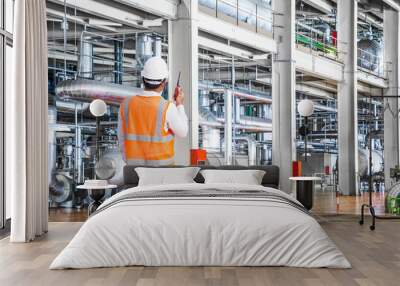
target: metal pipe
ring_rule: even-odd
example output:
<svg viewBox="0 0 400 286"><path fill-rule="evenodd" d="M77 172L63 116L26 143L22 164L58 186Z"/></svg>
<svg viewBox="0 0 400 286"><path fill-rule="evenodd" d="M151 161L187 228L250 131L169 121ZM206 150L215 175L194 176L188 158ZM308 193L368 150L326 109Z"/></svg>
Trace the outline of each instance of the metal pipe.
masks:
<svg viewBox="0 0 400 286"><path fill-rule="evenodd" d="M369 194L369 205L372 206L372 195L371 195L373 190L372 181L372 136L369 136L368 140L369 150L369 184L368 188ZM372 103L372 99L370 96L369 98L369 115L368 126L369 132L370 134L373 128L372 126L373 124Z"/></svg>
<svg viewBox="0 0 400 286"><path fill-rule="evenodd" d="M56 87L55 92L56 96L60 98L67 99L72 99L76 100L89 102L95 99L101 99L110 104L119 104L127 97L135 95L141 93L142 89L110 83L84 79L79 79L77 80L68 80L60 82Z"/></svg>
<svg viewBox="0 0 400 286"><path fill-rule="evenodd" d="M240 101L241 101L239 97L235 97L234 99L235 105L235 123L240 123L241 114L241 110Z"/></svg>
<svg viewBox="0 0 400 286"><path fill-rule="evenodd" d="M64 0L64 12L62 25L63 33L63 38L64 56L64 78L66 78L67 74L67 61L66 57L67 45L67 32L68 26L67 13L67 9L66 0Z"/></svg>
<svg viewBox="0 0 400 286"><path fill-rule="evenodd" d="M240 136L235 138L236 141L241 141L239 140L246 141L246 142L248 146L248 162L249 166L256 165L257 147L257 141L255 141L252 137L248 136Z"/></svg>
<svg viewBox="0 0 400 286"><path fill-rule="evenodd" d="M307 135L308 131L308 118L306 115L305 120L305 134L304 139L305 143L304 147L305 146L304 150L305 152L305 162L307 162L307 137L308 133Z"/></svg>
<svg viewBox="0 0 400 286"><path fill-rule="evenodd" d="M55 105L57 109L57 110L61 110L65 109L66 110L73 111L73 112L77 109L82 112L88 108L90 104L81 102L82 103L74 102L70 102L66 101L56 100L56 104Z"/></svg>
<svg viewBox="0 0 400 286"><path fill-rule="evenodd" d="M233 93L234 96L242 98L249 100L251 100L263 102L267 104L271 104L272 100L270 96L270 92L265 92L266 96L243 92L236 89ZM208 91L211 92L219 93L223 93L228 89L220 86L218 87L213 85L211 86L206 83L199 82L199 88L203 90L203 89Z"/></svg>
<svg viewBox="0 0 400 286"><path fill-rule="evenodd" d="M95 163L96 165L98 161L99 163L100 155L99 145L100 137L100 118L98 117L96 117L96 161Z"/></svg>
<svg viewBox="0 0 400 286"><path fill-rule="evenodd" d="M53 128L49 128L48 133L48 180L49 185L51 183L53 171L55 170L56 156L56 142L55 131ZM49 106L48 111L48 122L50 126L54 126L56 124L57 118L57 112L56 108Z"/></svg>
<svg viewBox="0 0 400 286"><path fill-rule="evenodd" d="M224 130L225 138L225 164L230 165L232 164L232 102L233 94L232 90L227 90L224 97L225 101L224 105L225 107L225 126Z"/></svg>
<svg viewBox="0 0 400 286"><path fill-rule="evenodd" d="M83 32L81 36L80 47L79 61L78 70L78 75L83 78L89 78L87 79L93 78L93 45L89 40L91 39L88 37L83 37Z"/></svg>
<svg viewBox="0 0 400 286"><path fill-rule="evenodd" d="M162 38L160 37L156 37L154 38L153 47L153 52L154 56L161 57L162 55Z"/></svg>
<svg viewBox="0 0 400 286"><path fill-rule="evenodd" d="M81 147L82 149L82 143L81 138L82 140L82 134L81 129L78 125L78 114L79 110L76 104L75 115L75 160L74 165L75 175L75 179L78 184L83 182L82 158Z"/></svg>
<svg viewBox="0 0 400 286"><path fill-rule="evenodd" d="M123 58L124 60L123 51L123 42L119 41L114 41L114 58L115 56L114 63L114 83L118 84L122 84L123 66Z"/></svg>
<svg viewBox="0 0 400 286"><path fill-rule="evenodd" d="M139 67L143 67L145 63L149 58L153 56L153 40L150 34L142 34L141 35L137 35L136 40L136 60L138 63Z"/></svg>
<svg viewBox="0 0 400 286"><path fill-rule="evenodd" d="M233 55L232 54L231 65L231 79L232 89L231 104L230 102L231 106L230 108L233 110L231 111L236 117L236 111L237 113L236 106L232 106L233 102L233 94L235 91L235 82L236 78L235 67L235 60ZM236 133L236 121L233 120L233 116L231 116L229 117L232 125L233 130L231 135L232 143L235 144L234 137L235 139ZM236 158L232 158L232 160L230 161L232 161Z"/></svg>

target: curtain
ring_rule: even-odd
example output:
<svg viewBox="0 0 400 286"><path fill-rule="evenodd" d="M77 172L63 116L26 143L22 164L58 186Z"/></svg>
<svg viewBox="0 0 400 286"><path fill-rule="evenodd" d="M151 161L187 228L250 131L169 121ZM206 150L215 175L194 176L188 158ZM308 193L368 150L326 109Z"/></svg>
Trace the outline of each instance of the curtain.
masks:
<svg viewBox="0 0 400 286"><path fill-rule="evenodd" d="M48 210L47 133L48 126L47 113L48 104L47 51L46 0L15 0L14 35L14 46L13 53L14 67L12 73L12 94L5 99L7 108L6 115L6 187L11 188L11 233L10 242L27 242L32 240L46 232L48 228Z"/></svg>

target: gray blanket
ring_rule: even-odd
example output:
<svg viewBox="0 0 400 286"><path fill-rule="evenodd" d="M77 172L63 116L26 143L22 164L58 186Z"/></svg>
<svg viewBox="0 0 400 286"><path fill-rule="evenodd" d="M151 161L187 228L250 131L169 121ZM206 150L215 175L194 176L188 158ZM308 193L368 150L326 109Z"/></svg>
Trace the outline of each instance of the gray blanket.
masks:
<svg viewBox="0 0 400 286"><path fill-rule="evenodd" d="M250 200L252 199L268 201L289 205L304 213L309 214L308 210L298 202L290 199L282 195L259 190L235 190L233 191L221 190L214 188L208 188L210 189L196 190L173 190L153 191L131 192L118 197L117 199L104 202L98 210L92 213L91 217L110 208L123 202L134 201L160 199L172 199L176 200L199 199L242 199Z"/></svg>

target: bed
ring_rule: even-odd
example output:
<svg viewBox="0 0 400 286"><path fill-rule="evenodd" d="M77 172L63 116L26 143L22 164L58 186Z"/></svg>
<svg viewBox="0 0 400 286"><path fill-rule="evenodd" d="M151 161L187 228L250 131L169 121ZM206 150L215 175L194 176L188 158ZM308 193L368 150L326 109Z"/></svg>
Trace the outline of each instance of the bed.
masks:
<svg viewBox="0 0 400 286"><path fill-rule="evenodd" d="M138 178L133 166L124 169L125 189L104 202L92 216L87 220L73 239L51 264L49 269L109 267L140 265L149 266L272 266L350 268L350 263L322 229L318 223L297 200L277 189L280 170L274 166L252 167L263 169L266 173L262 180L262 185L226 184L204 184L200 174L195 179L196 183L148 186L137 186Z"/></svg>

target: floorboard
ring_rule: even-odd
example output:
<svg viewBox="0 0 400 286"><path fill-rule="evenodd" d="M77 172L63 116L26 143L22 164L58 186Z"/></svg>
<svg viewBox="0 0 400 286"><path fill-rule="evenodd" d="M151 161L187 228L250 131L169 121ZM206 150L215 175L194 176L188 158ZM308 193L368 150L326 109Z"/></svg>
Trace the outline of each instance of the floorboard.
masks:
<svg viewBox="0 0 400 286"><path fill-rule="evenodd" d="M48 270L48 266L58 253L63 249L83 223L75 222L54 222L49 224L49 233L29 244L10 244L7 237L0 241L0 286L14 286L23 285L36 286L55 285L60 286L85 285L130 285L143 286L216 285L239 286L288 285L371 285L384 286L399 285L398 276L400 272L400 221L379 221L376 231L370 232L368 225L360 226L357 222L357 217L348 216L344 217L320 217L320 223L332 239L345 254L354 267L348 270L334 269L313 269L278 267L135 267L81 270Z"/></svg>
<svg viewBox="0 0 400 286"><path fill-rule="evenodd" d="M364 193L359 196L340 196L337 200L335 193L326 191L327 192L316 192L314 198L314 204L312 212L318 215L336 215L340 214L353 215L360 215L361 205L368 202L368 194ZM87 208L76 209L74 208L49 208L49 222L85 222L88 216L87 212ZM373 193L374 206L376 206L376 214L385 214L384 200L384 193ZM368 210L365 214L369 215Z"/></svg>

